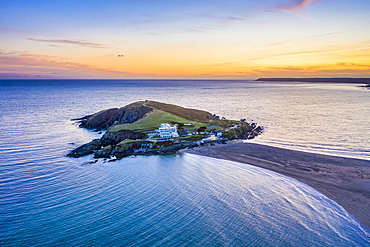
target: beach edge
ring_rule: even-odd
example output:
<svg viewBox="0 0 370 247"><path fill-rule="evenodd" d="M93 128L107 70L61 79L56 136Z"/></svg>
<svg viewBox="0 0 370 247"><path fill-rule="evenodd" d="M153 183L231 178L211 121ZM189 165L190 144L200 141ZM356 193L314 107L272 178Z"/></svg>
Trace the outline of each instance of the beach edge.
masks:
<svg viewBox="0 0 370 247"><path fill-rule="evenodd" d="M370 161L366 160L299 151L254 143L247 143L239 141L222 145L206 146L202 146L187 150L183 150L183 152L248 164L269 170L297 180L308 185L343 207L346 211L352 215L364 226L366 231L370 233L370 216L367 211L370 207Z"/></svg>

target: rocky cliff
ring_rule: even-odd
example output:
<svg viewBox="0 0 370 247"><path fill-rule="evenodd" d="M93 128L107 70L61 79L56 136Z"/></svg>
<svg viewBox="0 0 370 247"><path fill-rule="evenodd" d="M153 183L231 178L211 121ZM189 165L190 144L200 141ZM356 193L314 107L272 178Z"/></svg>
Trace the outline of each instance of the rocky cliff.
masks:
<svg viewBox="0 0 370 247"><path fill-rule="evenodd" d="M144 117L148 113L154 108L146 106L141 102L137 102L132 104L125 106L121 108L113 108L101 111L92 115L89 115L78 119L76 119L80 121L80 127L91 129L105 129L115 124L115 125L119 124L132 123Z"/></svg>

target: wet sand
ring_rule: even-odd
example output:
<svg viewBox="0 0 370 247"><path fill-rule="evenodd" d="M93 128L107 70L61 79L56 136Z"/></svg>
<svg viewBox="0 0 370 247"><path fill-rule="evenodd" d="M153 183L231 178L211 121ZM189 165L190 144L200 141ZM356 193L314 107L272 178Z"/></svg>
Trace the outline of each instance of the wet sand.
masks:
<svg viewBox="0 0 370 247"><path fill-rule="evenodd" d="M357 219L364 225L370 228L370 161L365 160L339 157L291 150L252 143L235 142L233 143L199 147L185 151L195 154L245 163L267 169L290 177L298 180L310 186L336 202Z"/></svg>

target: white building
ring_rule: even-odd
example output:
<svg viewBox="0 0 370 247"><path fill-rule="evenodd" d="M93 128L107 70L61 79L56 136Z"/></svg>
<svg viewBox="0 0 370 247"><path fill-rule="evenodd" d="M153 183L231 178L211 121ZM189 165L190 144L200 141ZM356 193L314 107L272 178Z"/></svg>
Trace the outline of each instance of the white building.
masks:
<svg viewBox="0 0 370 247"><path fill-rule="evenodd" d="M160 137L163 138L179 137L179 135L177 131L177 125L175 125L172 127L167 123L162 123L158 129Z"/></svg>

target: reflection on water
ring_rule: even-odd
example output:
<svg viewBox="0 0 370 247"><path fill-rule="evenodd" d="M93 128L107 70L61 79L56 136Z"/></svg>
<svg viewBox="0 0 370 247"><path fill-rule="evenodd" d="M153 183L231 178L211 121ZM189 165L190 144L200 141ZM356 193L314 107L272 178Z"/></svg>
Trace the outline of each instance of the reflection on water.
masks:
<svg viewBox="0 0 370 247"><path fill-rule="evenodd" d="M80 144L87 142L100 135L79 128L71 123L69 119L89 114L105 108L121 106L136 100L151 99L208 110L231 118L249 117L266 126L268 130L261 140L272 141L277 140L303 146L307 144L328 149L333 147L362 155L369 149L368 142L361 143L363 152L355 151L356 147L370 131L360 137L356 132L366 130L362 123L367 121L370 114L359 117L358 105L368 100L360 89L355 88L299 85L275 85L234 82L228 84L217 82L212 84L194 81L173 86L170 81L161 84L150 82L140 86L135 82L124 85L115 82L104 86L96 82L92 85L67 83L1 86L0 95L0 194L0 246L75 245L100 246L112 245L159 246L183 245L188 246L290 246L298 244L309 246L369 246L369 239L357 221L336 204L309 187L289 178L242 164L187 154L182 156L160 156L127 158L117 162L109 163L102 160L90 165L91 157L75 159L65 157L68 151ZM317 121L305 122L310 116L303 116L299 122L300 114L315 116L330 127L328 117L335 121L342 118L352 118L353 122L339 122L336 128L323 130ZM345 93L351 114L340 108L330 111L321 107L338 107ZM358 128L348 128L351 138L342 134L340 143L335 137L350 123ZM303 110L294 116L290 113L298 106ZM300 95L294 99L293 95L301 91ZM223 96L221 105L219 96L221 91ZM296 101L296 106L287 106ZM301 133L295 136L292 131Z"/></svg>
<svg viewBox="0 0 370 247"><path fill-rule="evenodd" d="M365 246L370 243L369 236L363 230L358 222L338 205L304 184L268 171L243 164L188 154L177 156L159 156L126 158L120 161L111 163L100 162L84 166L86 159L59 158L51 163L47 160L37 160L38 165L22 165L15 161L18 171L7 167L7 173L18 177L13 180L2 177L2 192L1 240L2 244L19 245L101 245L170 246L177 245L196 246L213 245L243 246L247 243L251 243L255 246L284 246L302 242L302 246L348 245Z"/></svg>

